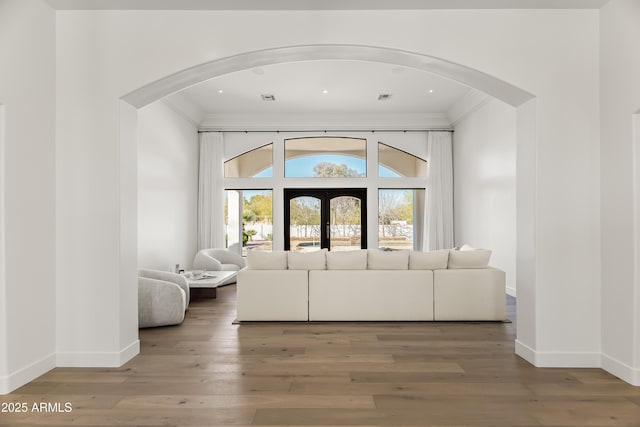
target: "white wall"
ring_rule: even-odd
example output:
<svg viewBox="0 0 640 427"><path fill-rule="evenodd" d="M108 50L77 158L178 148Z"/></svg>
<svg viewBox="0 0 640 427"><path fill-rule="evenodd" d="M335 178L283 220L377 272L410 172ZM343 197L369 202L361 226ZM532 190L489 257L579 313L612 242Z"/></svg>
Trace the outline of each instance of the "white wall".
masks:
<svg viewBox="0 0 640 427"><path fill-rule="evenodd" d="M119 335L123 326L119 295L128 288L118 286L119 251L119 195L116 184L123 174L119 158L136 147L118 146L118 99L143 85L192 66L236 54L283 46L338 43L387 47L441 57L497 77L536 95L535 154L527 176L517 178L532 181L535 225L531 235L532 256L527 259L533 272L532 299L521 300L532 316L521 319L532 334L519 337L519 352L537 365L598 365L600 361L600 268L598 36L598 12L593 10L441 10L433 11L171 11L61 11L57 12L58 168L58 278L63 328L59 328L58 346L91 355L121 351ZM567 241L573 250L566 253ZM83 280L90 273L93 281Z"/></svg>
<svg viewBox="0 0 640 427"><path fill-rule="evenodd" d="M137 317L137 280L135 269L120 256L134 260L138 257L135 242L125 240L137 234L135 193L123 192L121 187L135 191L136 161L137 144L119 144L124 135L120 126L109 126L109 122L120 123L121 116L135 122L136 111L130 112L115 98L88 108L92 100L104 99L113 89L110 84L84 79L76 80L74 68L80 66L72 59L76 54L92 56L92 51L103 50L100 39L90 28L95 23L88 23L87 34L70 33L60 26L58 11L56 30L56 201L56 265L57 301L56 362L58 366L118 366L137 353L138 338ZM82 72L99 80L114 73L112 65L100 60L84 62ZM85 48L71 54L63 47L78 36L86 38ZM61 96L70 87L75 87L74 91ZM122 246L125 241L129 247Z"/></svg>
<svg viewBox="0 0 640 427"><path fill-rule="evenodd" d="M6 252L5 247L5 213L6 209L5 196L5 136L5 109L4 105L0 104L0 346L0 376L1 380L0 393L6 393L10 388L7 383L9 374L8 361L9 350L7 340L8 334L8 314L5 257Z"/></svg>
<svg viewBox="0 0 640 427"><path fill-rule="evenodd" d="M507 292L514 297L516 292L516 125L516 109L496 99L491 99L456 124L453 136L454 190L454 230L456 247L466 244L476 247L492 249L491 265L505 270L507 279Z"/></svg>
<svg viewBox="0 0 640 427"><path fill-rule="evenodd" d="M0 393L5 393L54 367L56 350L55 285L56 255L55 246L55 13L49 6L39 0L0 0L0 102L4 107L4 140L0 135L0 174L0 192L1 226L0 267L0 385Z"/></svg>
<svg viewBox="0 0 640 427"><path fill-rule="evenodd" d="M635 384L640 386L640 251L640 243L638 239L640 187L637 178L640 174L640 138L633 136L633 115L640 113L640 50L638 44L640 37L640 3L635 0L611 0L601 11L601 77L600 81L602 102L600 117L601 121L602 229L602 306L603 316L602 339L603 365L610 371Z"/></svg>
<svg viewBox="0 0 640 427"><path fill-rule="evenodd" d="M139 110L138 123L138 267L173 271L175 264L180 264L181 268L191 269L197 246L197 238L198 144L197 127L162 101L158 101Z"/></svg>

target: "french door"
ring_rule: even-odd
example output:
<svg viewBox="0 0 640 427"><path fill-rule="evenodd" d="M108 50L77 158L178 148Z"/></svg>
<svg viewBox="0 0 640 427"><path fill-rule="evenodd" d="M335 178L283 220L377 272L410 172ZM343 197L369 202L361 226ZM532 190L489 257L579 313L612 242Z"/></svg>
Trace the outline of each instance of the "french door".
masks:
<svg viewBox="0 0 640 427"><path fill-rule="evenodd" d="M363 249L367 249L366 196L366 188L361 188L297 189L284 189L284 235L285 250L298 251L312 251L324 248L334 251Z"/></svg>

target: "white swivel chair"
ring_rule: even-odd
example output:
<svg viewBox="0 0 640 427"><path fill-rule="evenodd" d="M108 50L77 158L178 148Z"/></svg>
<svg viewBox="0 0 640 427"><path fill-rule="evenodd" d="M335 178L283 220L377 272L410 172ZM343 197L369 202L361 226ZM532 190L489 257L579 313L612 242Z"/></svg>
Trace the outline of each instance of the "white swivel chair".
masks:
<svg viewBox="0 0 640 427"><path fill-rule="evenodd" d="M138 308L139 328L145 328L180 324L184 319L186 309L189 303L189 287L186 278L181 275L169 272L155 270L141 269L138 273Z"/></svg>
<svg viewBox="0 0 640 427"><path fill-rule="evenodd" d="M193 264L193 269L198 269L212 271L238 271L245 267L246 263L243 257L240 255L227 249L202 249L196 255ZM235 283L236 279L232 278L222 284Z"/></svg>

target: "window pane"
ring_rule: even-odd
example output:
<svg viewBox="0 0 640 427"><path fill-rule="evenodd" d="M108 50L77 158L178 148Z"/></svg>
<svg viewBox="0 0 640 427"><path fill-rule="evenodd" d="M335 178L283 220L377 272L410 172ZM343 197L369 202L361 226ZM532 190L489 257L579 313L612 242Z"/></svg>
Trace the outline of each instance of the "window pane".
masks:
<svg viewBox="0 0 640 427"><path fill-rule="evenodd" d="M426 177L426 171L427 161L395 148L378 142L379 165L378 169L380 177Z"/></svg>
<svg viewBox="0 0 640 427"><path fill-rule="evenodd" d="M308 252L320 250L321 203L320 199L313 197L302 196L290 200L290 251L297 251Z"/></svg>
<svg viewBox="0 0 640 427"><path fill-rule="evenodd" d="M272 190L226 190L225 207L226 247L242 246L242 255L246 256L247 250L272 251Z"/></svg>
<svg viewBox="0 0 640 427"><path fill-rule="evenodd" d="M424 216L424 196L425 190L399 189L379 189L379 247L386 249L414 249L415 240L413 236L420 237L423 232Z"/></svg>
<svg viewBox="0 0 640 427"><path fill-rule="evenodd" d="M361 248L361 200L357 198L348 196L342 196L331 199L330 204L330 250L335 251L357 250Z"/></svg>
<svg viewBox="0 0 640 427"><path fill-rule="evenodd" d="M313 137L311 138L299 138L285 140L285 177L366 177L366 139L334 137Z"/></svg>
<svg viewBox="0 0 640 427"><path fill-rule="evenodd" d="M224 167L224 174L226 178L271 177L272 177L272 144L268 144L238 156L225 162Z"/></svg>

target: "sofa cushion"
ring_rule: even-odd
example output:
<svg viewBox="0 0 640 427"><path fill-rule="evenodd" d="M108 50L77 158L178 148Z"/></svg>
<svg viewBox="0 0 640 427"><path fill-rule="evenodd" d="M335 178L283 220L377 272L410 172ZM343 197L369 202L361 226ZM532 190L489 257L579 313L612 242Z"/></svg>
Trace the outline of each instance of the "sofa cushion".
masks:
<svg viewBox="0 0 640 427"><path fill-rule="evenodd" d="M404 250L394 251L369 250L367 256L367 264L369 270L408 270L409 255L409 251Z"/></svg>
<svg viewBox="0 0 640 427"><path fill-rule="evenodd" d="M309 252L288 252L288 268L291 270L326 270L326 248L319 251Z"/></svg>
<svg viewBox="0 0 640 427"><path fill-rule="evenodd" d="M412 251L409 255L409 269L414 270L431 270L446 269L448 265L449 250L438 250L434 251L422 252Z"/></svg>
<svg viewBox="0 0 640 427"><path fill-rule="evenodd" d="M260 251L248 251L247 256L247 268L253 270L287 270L287 253L283 251L264 252Z"/></svg>
<svg viewBox="0 0 640 427"><path fill-rule="evenodd" d="M487 268L491 254L491 250L481 249L463 249L459 250L453 250L449 252L448 265L448 269L476 269Z"/></svg>
<svg viewBox="0 0 640 427"><path fill-rule="evenodd" d="M327 269L330 270L367 270L367 249L363 250L347 251L330 251L326 253Z"/></svg>

